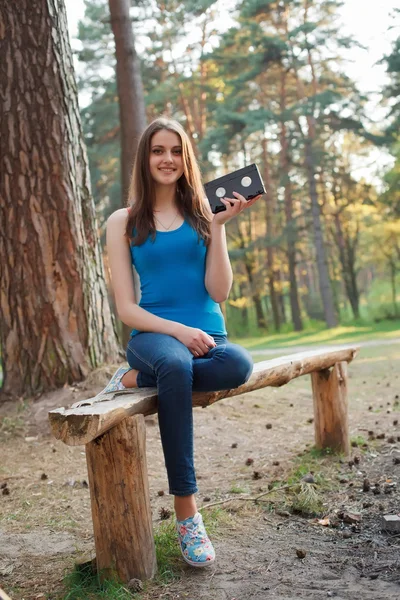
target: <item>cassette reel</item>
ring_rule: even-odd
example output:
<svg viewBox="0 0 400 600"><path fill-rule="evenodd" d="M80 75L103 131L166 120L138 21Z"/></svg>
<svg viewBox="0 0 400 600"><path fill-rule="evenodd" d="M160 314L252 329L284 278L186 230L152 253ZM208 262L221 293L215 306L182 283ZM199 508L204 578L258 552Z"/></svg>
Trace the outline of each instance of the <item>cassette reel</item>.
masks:
<svg viewBox="0 0 400 600"><path fill-rule="evenodd" d="M215 214L226 210L226 206L222 203L220 199L225 197L234 198L233 191L242 194L248 201L258 195L265 193L264 185L256 164L252 164L224 176L220 177L205 184L204 188L213 213Z"/></svg>

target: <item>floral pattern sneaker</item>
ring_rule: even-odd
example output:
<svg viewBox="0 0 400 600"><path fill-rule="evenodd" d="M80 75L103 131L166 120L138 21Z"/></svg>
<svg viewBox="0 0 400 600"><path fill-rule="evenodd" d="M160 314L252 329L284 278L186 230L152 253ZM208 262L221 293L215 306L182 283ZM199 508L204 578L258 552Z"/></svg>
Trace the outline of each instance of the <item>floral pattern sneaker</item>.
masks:
<svg viewBox="0 0 400 600"><path fill-rule="evenodd" d="M215 559L215 552L206 532L201 514L198 512L193 516L181 521L177 521L176 525L181 552L185 561L190 565L196 567L203 567L212 564Z"/></svg>
<svg viewBox="0 0 400 600"><path fill-rule="evenodd" d="M74 403L71 408L79 408L93 405L100 402L112 400L114 395L127 394L132 393L132 388L127 388L122 384L121 380L125 373L129 371L131 367L119 367L110 380L106 387L94 397Z"/></svg>
<svg viewBox="0 0 400 600"><path fill-rule="evenodd" d="M121 381L122 377L132 368L128 367L119 367L114 374L107 385L102 391L97 394L97 396L103 396L103 395L119 391L127 390Z"/></svg>

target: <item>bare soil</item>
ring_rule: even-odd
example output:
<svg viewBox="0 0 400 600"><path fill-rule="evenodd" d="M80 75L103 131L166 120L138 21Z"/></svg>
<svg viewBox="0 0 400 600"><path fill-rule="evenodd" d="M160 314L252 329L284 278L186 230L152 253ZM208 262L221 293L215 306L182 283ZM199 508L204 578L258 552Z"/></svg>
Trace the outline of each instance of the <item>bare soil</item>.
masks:
<svg viewBox="0 0 400 600"><path fill-rule="evenodd" d="M215 565L197 571L182 564L182 579L166 586L149 585L142 599L227 600L321 598L392 600L400 598L400 537L381 530L382 515L400 513L398 486L400 466L395 459L400 457L400 378L400 345L362 354L349 366L350 432L359 445L352 447L352 457L319 459L313 475L317 483L312 485L322 496L324 505L320 516L330 520L321 524L315 516L285 512L291 504L290 490L265 496L261 504L239 499L222 505L233 517L212 537L218 557ZM59 599L65 594L62 579L82 554L94 555L94 549L84 448L69 447L51 438L47 418L48 410L94 395L104 386L114 367L110 367L93 373L83 385L48 394L36 402L2 407L0 431L0 519L0 585L14 600ZM303 377L279 389L270 388L220 402L206 409L195 409L196 466L200 491L198 496L199 506L229 498L253 497L267 491L273 481L285 486L289 475L305 463L314 438L312 400L309 378ZM172 508L172 498L167 495L167 484L156 417L148 417L147 422L148 469L154 524L160 523L160 508ZM362 491L365 477L370 481L370 491ZM305 557L299 559L297 550L302 550Z"/></svg>

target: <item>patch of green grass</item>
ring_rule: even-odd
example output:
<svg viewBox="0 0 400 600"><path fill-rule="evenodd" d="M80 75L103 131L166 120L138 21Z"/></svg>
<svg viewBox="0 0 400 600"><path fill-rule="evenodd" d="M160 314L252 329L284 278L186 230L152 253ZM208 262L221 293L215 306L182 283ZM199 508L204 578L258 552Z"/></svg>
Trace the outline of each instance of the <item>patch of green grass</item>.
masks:
<svg viewBox="0 0 400 600"><path fill-rule="evenodd" d="M156 530L154 534L158 570L157 572L156 581L164 584L179 579L182 570L181 553L177 541L177 535L174 523L168 520L161 523Z"/></svg>
<svg viewBox="0 0 400 600"><path fill-rule="evenodd" d="M182 568L184 565L177 540L177 535L174 522L169 520L161 523L157 528L154 535L155 539L156 553L158 570L155 579L155 583L166 584L171 582L180 578L182 574ZM223 524L231 523L232 518L227 511L220 507L212 507L211 509L201 510L205 526L209 535L216 535Z"/></svg>
<svg viewBox="0 0 400 600"><path fill-rule="evenodd" d="M140 593L133 594L121 583L114 579L109 579L102 581L98 574L94 573L91 564L87 563L84 565L76 568L64 578L65 593L60 600L94 600L106 598L110 600L138 600L142 597ZM149 585L164 585L180 579L184 571L184 563L179 549L174 521L170 519L161 522L155 530L154 535L158 570L156 576ZM202 511L204 522L209 535L216 535L223 524L232 524L232 517L229 512L220 507L213 508Z"/></svg>
<svg viewBox="0 0 400 600"><path fill-rule="evenodd" d="M24 399L20 399L16 405L14 414L6 416L0 418L0 440L6 440L12 437L22 436L25 424L25 420L24 416L29 406L28 402Z"/></svg>
<svg viewBox="0 0 400 600"><path fill-rule="evenodd" d="M358 436L351 437L350 442L352 447L361 447L366 444L367 444L367 440L361 435L356 435Z"/></svg>
<svg viewBox="0 0 400 600"><path fill-rule="evenodd" d="M338 466L339 457L330 448L320 449L313 447L301 454L301 456L296 458L294 467L287 479L288 484L299 482L306 474L313 473L314 478L318 485L324 484L325 480L325 476L323 467L327 465L327 462L337 464Z"/></svg>
<svg viewBox="0 0 400 600"><path fill-rule="evenodd" d="M337 476L339 469L339 464L340 456L336 454L330 449L319 449L312 447L296 458L293 470L287 477L287 482L291 487L286 490L283 507L292 512L306 517L319 516L323 513L324 492L338 488ZM303 479L306 474L312 474L315 483L307 483Z"/></svg>
<svg viewBox="0 0 400 600"><path fill-rule="evenodd" d="M295 514L299 514L306 517L320 516L323 511L323 499L317 487L316 488L313 484L301 483L298 489L295 489L292 494L289 495L290 500L287 504L287 508Z"/></svg>
<svg viewBox="0 0 400 600"><path fill-rule="evenodd" d="M236 340L248 349L254 351L264 349L289 349L295 346L301 346L324 345L343 343L356 343L359 341L378 339L388 339L399 337L400 324L400 320L391 320L378 323L365 323L361 321L346 325L341 325L335 328L327 329L323 323L314 323L311 327L304 331L300 332L274 333L256 337L247 337Z"/></svg>
<svg viewBox="0 0 400 600"><path fill-rule="evenodd" d="M99 599L116 600L130 600L141 597L137 594L133 594L121 583L114 579L107 579L101 580L99 574L93 572L92 565L88 564L75 569L64 578L64 584L67 590L61 600L95 600Z"/></svg>
<svg viewBox="0 0 400 600"><path fill-rule="evenodd" d="M230 489L229 492L229 493L236 494L246 493L246 490L243 488L235 484L233 484Z"/></svg>
<svg viewBox="0 0 400 600"><path fill-rule="evenodd" d="M24 426L24 421L21 416L17 415L18 416L8 417L6 416L1 419L0 426L0 439L4 437L4 439L17 436L22 434Z"/></svg>

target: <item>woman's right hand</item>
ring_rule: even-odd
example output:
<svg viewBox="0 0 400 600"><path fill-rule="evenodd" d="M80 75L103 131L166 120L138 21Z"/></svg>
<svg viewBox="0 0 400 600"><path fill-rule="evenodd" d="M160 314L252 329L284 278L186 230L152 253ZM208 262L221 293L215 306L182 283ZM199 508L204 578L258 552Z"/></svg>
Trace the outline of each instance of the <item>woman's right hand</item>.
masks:
<svg viewBox="0 0 400 600"><path fill-rule="evenodd" d="M217 345L212 337L200 329L194 328L187 326L181 325L176 334L175 337L188 348L195 357L199 357L208 353L210 349Z"/></svg>

